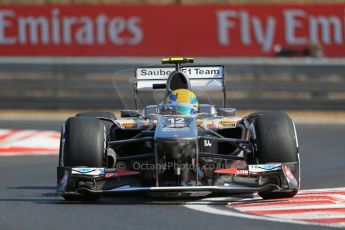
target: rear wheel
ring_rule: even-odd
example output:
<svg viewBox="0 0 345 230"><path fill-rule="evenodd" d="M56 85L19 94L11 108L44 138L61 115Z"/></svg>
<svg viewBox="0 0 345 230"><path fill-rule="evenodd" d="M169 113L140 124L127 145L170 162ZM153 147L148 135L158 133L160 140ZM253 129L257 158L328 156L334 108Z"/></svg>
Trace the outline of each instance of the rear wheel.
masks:
<svg viewBox="0 0 345 230"><path fill-rule="evenodd" d="M80 166L93 167L105 167L106 163L105 159L106 137L106 132L104 124L99 119L88 117L79 116L70 118L65 122L61 137L59 166L68 167L76 167ZM100 196L86 196L64 195L65 200L96 200L100 198Z"/></svg>
<svg viewBox="0 0 345 230"><path fill-rule="evenodd" d="M299 162L298 149L298 144L294 125L289 116L281 112L264 112L260 113L256 113L249 116L249 119L252 124L251 131L253 132L252 137L252 141L254 145L255 159L257 164L272 163L278 163ZM296 188L295 190L279 191L269 191L259 192L258 194L265 199L280 198L293 197L298 191ZM299 181L299 169L296 176L297 181Z"/></svg>

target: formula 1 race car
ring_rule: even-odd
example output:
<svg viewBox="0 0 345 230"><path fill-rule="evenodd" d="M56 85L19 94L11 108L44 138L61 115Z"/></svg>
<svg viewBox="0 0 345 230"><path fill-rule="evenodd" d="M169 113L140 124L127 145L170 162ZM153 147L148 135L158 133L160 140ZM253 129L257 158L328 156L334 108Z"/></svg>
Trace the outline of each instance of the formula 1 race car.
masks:
<svg viewBox="0 0 345 230"><path fill-rule="evenodd" d="M59 164L57 170L57 190L67 200L97 200L103 195L110 194L137 193L169 197L204 196L212 194L232 195L257 193L265 199L292 197L298 192L300 185L300 165L297 135L293 121L283 112L257 112L242 118L236 117L236 110L232 108L217 108L211 104L199 104L193 91L221 91L225 106L226 96L224 80L224 67L220 65L193 65L193 58L163 58L161 66L136 67L135 101L137 101L141 92L164 91L163 102L156 105L147 105L141 110L121 110L121 119L117 119L112 112L83 112L67 119L62 128L59 158Z"/></svg>

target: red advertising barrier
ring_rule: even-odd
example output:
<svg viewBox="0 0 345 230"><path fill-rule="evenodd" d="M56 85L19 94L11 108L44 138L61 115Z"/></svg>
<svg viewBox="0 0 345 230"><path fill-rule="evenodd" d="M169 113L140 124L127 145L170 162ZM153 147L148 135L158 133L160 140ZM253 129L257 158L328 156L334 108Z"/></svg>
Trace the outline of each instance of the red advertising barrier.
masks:
<svg viewBox="0 0 345 230"><path fill-rule="evenodd" d="M345 56L345 4L319 5L295 5L166 5L160 6L138 5L41 5L37 6L19 5L0 5L0 56L155 56L178 55L205 56L273 56L274 48L278 43L281 47L302 49L314 45L321 45L325 55L334 57Z"/></svg>

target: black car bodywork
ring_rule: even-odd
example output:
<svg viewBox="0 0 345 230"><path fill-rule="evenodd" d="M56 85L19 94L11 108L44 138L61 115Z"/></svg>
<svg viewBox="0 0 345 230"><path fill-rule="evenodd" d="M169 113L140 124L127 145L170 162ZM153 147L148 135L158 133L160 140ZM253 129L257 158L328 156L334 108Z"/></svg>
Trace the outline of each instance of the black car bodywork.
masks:
<svg viewBox="0 0 345 230"><path fill-rule="evenodd" d="M201 196L213 193L228 194L257 193L265 198L287 197L294 196L300 187L299 176L300 170L297 135L293 122L287 115L279 112L257 113L241 118L235 116L235 108L219 108L206 104L201 104L198 115L185 116L160 114L161 105L148 105L142 110L122 111L122 119L95 113L69 118L64 125L62 132L59 165L57 169L57 191L68 200L98 199L102 194L135 193L146 193L167 196ZM193 59L179 58L163 59L163 64L174 64L168 70L162 67L152 79L141 79L138 72L143 69L151 72L153 67L137 69L137 84L135 88L136 102L139 91L162 89L168 93L175 89L182 88L190 89L207 87L222 90L226 101L224 82L224 67L214 66L221 72L217 72L210 66L185 66L195 68L208 74L198 76L194 78L197 72L184 69L183 63L191 63ZM96 131L84 128L90 124L102 124L98 136L98 146L88 139ZM85 155L100 159L95 164L90 160L83 160ZM83 139L79 137L78 132L82 132ZM193 80L200 81L193 85ZM98 151L88 151L93 148Z"/></svg>

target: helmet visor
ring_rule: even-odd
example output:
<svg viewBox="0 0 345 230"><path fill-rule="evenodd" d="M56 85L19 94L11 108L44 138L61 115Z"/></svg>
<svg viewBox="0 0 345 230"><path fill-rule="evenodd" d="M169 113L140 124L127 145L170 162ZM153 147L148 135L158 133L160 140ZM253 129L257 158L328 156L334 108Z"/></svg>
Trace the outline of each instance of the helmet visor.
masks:
<svg viewBox="0 0 345 230"><path fill-rule="evenodd" d="M166 105L166 109L170 110L174 110L175 112L174 114L188 115L192 114L196 114L197 112L197 108L194 107L189 104L182 103L176 102L171 102Z"/></svg>

